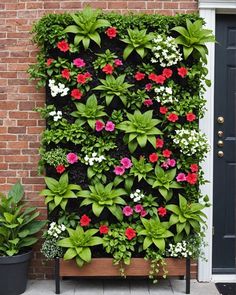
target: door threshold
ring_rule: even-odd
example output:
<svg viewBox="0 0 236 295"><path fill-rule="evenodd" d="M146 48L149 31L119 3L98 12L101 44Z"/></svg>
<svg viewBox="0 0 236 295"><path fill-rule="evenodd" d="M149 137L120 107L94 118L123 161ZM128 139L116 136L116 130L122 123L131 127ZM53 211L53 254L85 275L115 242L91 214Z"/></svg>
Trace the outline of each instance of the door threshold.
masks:
<svg viewBox="0 0 236 295"><path fill-rule="evenodd" d="M223 282L221 283L228 282L236 282L236 274L219 274L215 275L212 275L212 282Z"/></svg>

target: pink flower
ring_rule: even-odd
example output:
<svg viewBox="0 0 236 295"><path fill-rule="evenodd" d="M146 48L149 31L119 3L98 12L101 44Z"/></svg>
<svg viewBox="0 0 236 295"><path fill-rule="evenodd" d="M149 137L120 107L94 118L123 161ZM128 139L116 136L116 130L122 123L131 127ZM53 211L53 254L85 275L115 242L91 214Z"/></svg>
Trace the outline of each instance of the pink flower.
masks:
<svg viewBox="0 0 236 295"><path fill-rule="evenodd" d="M179 173L176 178L177 182L181 182L186 181L186 175L183 173Z"/></svg>
<svg viewBox="0 0 236 295"><path fill-rule="evenodd" d="M130 159L126 157L124 159L123 157L120 161L120 162L123 166L125 169L130 169L128 168L132 167L132 163Z"/></svg>
<svg viewBox="0 0 236 295"><path fill-rule="evenodd" d="M73 164L77 162L78 162L78 158L77 154L73 153L68 153L66 157L67 157L67 159L68 163Z"/></svg>
<svg viewBox="0 0 236 295"><path fill-rule="evenodd" d="M147 83L145 86L145 90L148 91L150 91L152 88L152 84L151 83Z"/></svg>
<svg viewBox="0 0 236 295"><path fill-rule="evenodd" d="M122 211L124 212L122 213L126 216L131 216L133 213L133 209L129 206L125 206Z"/></svg>
<svg viewBox="0 0 236 295"><path fill-rule="evenodd" d="M105 128L105 130L110 132L114 131L115 127L115 124L111 121L107 121Z"/></svg>
<svg viewBox="0 0 236 295"><path fill-rule="evenodd" d="M96 120L95 127L96 131L100 132L101 131L104 129L105 125L102 121L98 120Z"/></svg>
<svg viewBox="0 0 236 295"><path fill-rule="evenodd" d="M137 204L136 206L135 204L134 211L137 213L141 213L143 210L143 206L141 204Z"/></svg>
<svg viewBox="0 0 236 295"><path fill-rule="evenodd" d="M143 103L145 106L149 106L153 105L153 103L152 99L145 99Z"/></svg>
<svg viewBox="0 0 236 295"><path fill-rule="evenodd" d="M125 172L125 168L122 166L115 166L114 171L113 172L117 175L123 175Z"/></svg>
<svg viewBox="0 0 236 295"><path fill-rule="evenodd" d="M148 214L146 210L144 209L143 209L140 214L141 217L144 217Z"/></svg>
<svg viewBox="0 0 236 295"><path fill-rule="evenodd" d="M163 162L161 165L162 168L168 169L169 167L167 163L168 162Z"/></svg>
<svg viewBox="0 0 236 295"><path fill-rule="evenodd" d="M171 167L175 167L176 163L177 162L173 159L168 159L167 161L167 165L169 165Z"/></svg>
<svg viewBox="0 0 236 295"><path fill-rule="evenodd" d="M86 64L83 59L79 58L77 58L73 60L73 64L77 67L80 68L85 66Z"/></svg>
<svg viewBox="0 0 236 295"><path fill-rule="evenodd" d="M115 59L114 62L115 66L122 66L123 64L122 60L118 59Z"/></svg>

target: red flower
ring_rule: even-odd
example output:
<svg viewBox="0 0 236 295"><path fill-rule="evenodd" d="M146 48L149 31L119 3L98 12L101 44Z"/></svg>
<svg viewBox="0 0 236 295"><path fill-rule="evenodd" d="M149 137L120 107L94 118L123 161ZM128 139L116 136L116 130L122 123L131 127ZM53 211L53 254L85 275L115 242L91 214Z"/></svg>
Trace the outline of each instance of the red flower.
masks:
<svg viewBox="0 0 236 295"><path fill-rule="evenodd" d="M195 185L198 179L198 175L195 173L188 173L187 177L186 175L186 180L189 184L194 185Z"/></svg>
<svg viewBox="0 0 236 295"><path fill-rule="evenodd" d="M152 88L152 84L151 83L147 83L145 86L145 90L148 91L150 91Z"/></svg>
<svg viewBox="0 0 236 295"><path fill-rule="evenodd" d="M198 172L199 169L198 164L191 164L190 167L191 172Z"/></svg>
<svg viewBox="0 0 236 295"><path fill-rule="evenodd" d="M157 83L163 85L166 79L166 77L162 75L157 75L155 81Z"/></svg>
<svg viewBox="0 0 236 295"><path fill-rule="evenodd" d="M106 74L112 74L114 69L112 65L108 64L106 65L102 68L102 71Z"/></svg>
<svg viewBox="0 0 236 295"><path fill-rule="evenodd" d="M77 82L81 84L85 84L87 80L86 76L83 74L78 74L77 77Z"/></svg>
<svg viewBox="0 0 236 295"><path fill-rule="evenodd" d="M100 235L101 234L107 234L109 231L109 227L106 225L101 225L99 228Z"/></svg>
<svg viewBox="0 0 236 295"><path fill-rule="evenodd" d="M73 89L71 92L71 96L76 99L81 99L82 95L82 92L78 89Z"/></svg>
<svg viewBox="0 0 236 295"><path fill-rule="evenodd" d="M69 43L68 45L67 41L63 40L57 43L57 45L58 49L63 52L65 52L69 50Z"/></svg>
<svg viewBox="0 0 236 295"><path fill-rule="evenodd" d="M99 132L105 128L105 124L101 121L100 120L96 120L95 127L96 131Z"/></svg>
<svg viewBox="0 0 236 295"><path fill-rule="evenodd" d="M129 239L127 240L132 240L135 236L136 238L136 231L132 228L130 227L125 230L125 236Z"/></svg>
<svg viewBox="0 0 236 295"><path fill-rule="evenodd" d="M162 207L159 207L157 210L159 216L164 217L167 213L167 212L166 208Z"/></svg>
<svg viewBox="0 0 236 295"><path fill-rule="evenodd" d="M49 67L52 63L54 60L53 58L48 58L46 62L47 66Z"/></svg>
<svg viewBox="0 0 236 295"><path fill-rule="evenodd" d="M65 69L61 71L61 73L62 77L66 79L67 80L71 79L70 78L70 73L69 69Z"/></svg>
<svg viewBox="0 0 236 295"><path fill-rule="evenodd" d="M172 76L173 72L171 69L167 68L165 68L162 73L163 76L167 78L170 78Z"/></svg>
<svg viewBox="0 0 236 295"><path fill-rule="evenodd" d="M154 153L153 153L149 155L149 161L152 163L154 163L158 161L158 154Z"/></svg>
<svg viewBox="0 0 236 295"><path fill-rule="evenodd" d="M164 149L162 153L165 158L169 158L171 156L172 152L170 150L166 149L165 150Z"/></svg>
<svg viewBox="0 0 236 295"><path fill-rule="evenodd" d="M136 72L135 76L133 77L138 81L143 80L145 78L145 74L140 72Z"/></svg>
<svg viewBox="0 0 236 295"><path fill-rule="evenodd" d="M185 67L180 67L182 68L178 68L178 75L182 77L183 78L187 75L188 71Z"/></svg>
<svg viewBox="0 0 236 295"><path fill-rule="evenodd" d="M187 121L191 122L195 120L196 119L196 115L191 112L189 113L187 113L186 116Z"/></svg>
<svg viewBox="0 0 236 295"><path fill-rule="evenodd" d="M178 119L178 115L174 114L176 113L172 113L170 114L169 114L167 118L168 120L168 121L172 122L176 122Z"/></svg>
<svg viewBox="0 0 236 295"><path fill-rule="evenodd" d="M91 220L85 213L83 216L82 214L82 217L80 219L80 224L83 228L83 226L88 226L90 224Z"/></svg>
<svg viewBox="0 0 236 295"><path fill-rule="evenodd" d="M115 38L117 34L117 29L115 27L112 27L108 28L105 32L110 39Z"/></svg>
<svg viewBox="0 0 236 295"><path fill-rule="evenodd" d="M153 73L152 73L150 74L149 74L148 78L153 81L156 82L157 75Z"/></svg>
<svg viewBox="0 0 236 295"><path fill-rule="evenodd" d="M153 105L153 103L152 99L145 99L143 103L145 106L149 106Z"/></svg>
<svg viewBox="0 0 236 295"><path fill-rule="evenodd" d="M166 114L168 111L169 110L165 107L161 106L159 110L161 114Z"/></svg>
<svg viewBox="0 0 236 295"><path fill-rule="evenodd" d="M62 164L58 165L57 164L56 169L57 173L62 174L65 170L65 169L64 165L60 165Z"/></svg>
<svg viewBox="0 0 236 295"><path fill-rule="evenodd" d="M162 148L164 144L164 143L163 139L159 138L157 138L156 141L156 147L158 148Z"/></svg>
<svg viewBox="0 0 236 295"><path fill-rule="evenodd" d="M84 77L88 79L92 77L92 76L89 72L85 72L84 76L86 76Z"/></svg>

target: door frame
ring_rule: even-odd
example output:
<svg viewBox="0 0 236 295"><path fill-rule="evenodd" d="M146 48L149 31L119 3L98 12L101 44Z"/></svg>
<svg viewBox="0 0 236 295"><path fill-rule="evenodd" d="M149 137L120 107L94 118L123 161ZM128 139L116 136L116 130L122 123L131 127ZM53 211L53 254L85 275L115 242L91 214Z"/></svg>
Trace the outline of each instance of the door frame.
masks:
<svg viewBox="0 0 236 295"><path fill-rule="evenodd" d="M212 83L210 87L206 90L205 97L207 101L206 106L207 110L204 118L199 121L200 128L207 136L212 147L205 160L202 164L203 170L205 174L205 178L210 182L200 187L203 195L209 195L209 199L212 206L205 209L205 212L208 217L207 223L208 227L205 232L207 237L205 239L208 244L203 250L207 261L199 259L198 270L198 281L207 282L213 280L217 280L217 275L212 276L212 239L213 217L213 162L213 155L214 151L213 147L214 141L214 90L215 82L214 84L215 76L215 43L209 43L207 47L209 51L208 60L208 79L210 79ZM200 16L205 19L206 25L207 28L212 30L215 35L216 19L216 14L236 14L236 0L199 0L198 4ZM231 279L236 280L236 275L230 275Z"/></svg>

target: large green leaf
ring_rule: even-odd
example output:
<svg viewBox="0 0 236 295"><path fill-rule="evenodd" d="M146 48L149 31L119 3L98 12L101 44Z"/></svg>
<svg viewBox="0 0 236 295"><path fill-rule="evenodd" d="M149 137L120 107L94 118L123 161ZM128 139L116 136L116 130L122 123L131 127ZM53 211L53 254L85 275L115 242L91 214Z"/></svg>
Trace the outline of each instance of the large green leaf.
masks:
<svg viewBox="0 0 236 295"><path fill-rule="evenodd" d="M10 188L8 195L8 198L12 198L14 203L17 204L21 201L24 195L24 190L22 185L19 182L15 184Z"/></svg>

